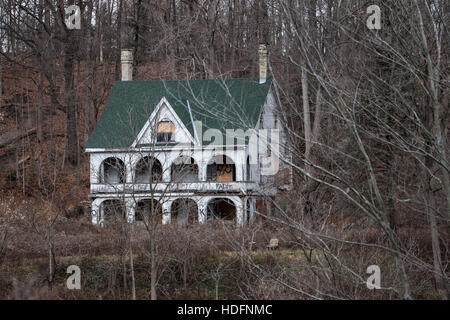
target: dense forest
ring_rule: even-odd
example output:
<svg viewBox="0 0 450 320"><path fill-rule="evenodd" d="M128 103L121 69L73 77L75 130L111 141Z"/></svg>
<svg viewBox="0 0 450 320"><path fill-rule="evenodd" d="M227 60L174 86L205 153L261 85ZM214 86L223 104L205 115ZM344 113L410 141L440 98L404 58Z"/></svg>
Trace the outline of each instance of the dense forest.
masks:
<svg viewBox="0 0 450 320"><path fill-rule="evenodd" d="M449 2L442 0L349 1L309 0L0 0L0 298L5 299L176 299L185 298L212 299L450 299L450 172L449 149ZM293 189L264 200L268 209L260 212L256 223L238 229L216 223L181 228L177 226L158 227L154 235L158 255L150 247L149 234L125 223L98 229L89 223L89 159L83 148L99 117L114 82L121 79L120 59L122 48L133 50L133 80L243 78L258 78L258 46L267 43L269 71L281 121L288 132L285 147L291 156L281 160L292 167ZM74 263L84 270L81 290L66 290L66 268ZM366 286L367 266L376 265L381 269L381 286L372 291ZM66 8L74 4L80 9L81 28L68 28ZM269 239L279 239L279 250L266 250ZM377 12L382 20L378 29L370 25Z"/></svg>

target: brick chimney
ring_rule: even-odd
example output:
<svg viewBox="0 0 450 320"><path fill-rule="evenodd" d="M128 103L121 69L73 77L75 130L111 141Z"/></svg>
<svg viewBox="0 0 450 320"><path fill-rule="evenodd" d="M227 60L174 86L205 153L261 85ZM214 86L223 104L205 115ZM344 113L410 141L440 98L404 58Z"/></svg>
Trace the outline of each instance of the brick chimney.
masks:
<svg viewBox="0 0 450 320"><path fill-rule="evenodd" d="M264 42L259 45L259 51L258 49L259 55L259 83L261 84L266 82L267 76L267 46Z"/></svg>
<svg viewBox="0 0 450 320"><path fill-rule="evenodd" d="M131 81L132 79L133 65L133 53L131 49L122 49L121 52L121 72L122 76L121 80L124 81Z"/></svg>

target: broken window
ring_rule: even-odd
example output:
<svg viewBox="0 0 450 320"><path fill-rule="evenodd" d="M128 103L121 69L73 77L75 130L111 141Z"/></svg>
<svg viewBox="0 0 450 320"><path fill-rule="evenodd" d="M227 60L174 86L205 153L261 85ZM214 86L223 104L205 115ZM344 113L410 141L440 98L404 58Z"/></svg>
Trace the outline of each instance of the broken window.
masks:
<svg viewBox="0 0 450 320"><path fill-rule="evenodd" d="M168 142L173 141L174 136L175 126L173 122L169 121L160 121L157 126L157 142Z"/></svg>
<svg viewBox="0 0 450 320"><path fill-rule="evenodd" d="M230 182L235 180L235 176L234 163L233 165L229 164L223 164L221 165L217 165L217 177L216 181L219 182Z"/></svg>
<svg viewBox="0 0 450 320"><path fill-rule="evenodd" d="M235 165L229 157L223 156L215 156L211 162L207 167L207 181L227 182L231 182L236 180L236 174Z"/></svg>

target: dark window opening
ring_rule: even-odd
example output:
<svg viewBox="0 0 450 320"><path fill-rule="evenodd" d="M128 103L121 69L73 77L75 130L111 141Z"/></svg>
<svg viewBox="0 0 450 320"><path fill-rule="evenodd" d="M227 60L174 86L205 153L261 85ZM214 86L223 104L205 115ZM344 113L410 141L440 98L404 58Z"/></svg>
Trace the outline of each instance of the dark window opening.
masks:
<svg viewBox="0 0 450 320"><path fill-rule="evenodd" d="M172 141L172 132L158 132L157 135L157 142L168 142Z"/></svg>

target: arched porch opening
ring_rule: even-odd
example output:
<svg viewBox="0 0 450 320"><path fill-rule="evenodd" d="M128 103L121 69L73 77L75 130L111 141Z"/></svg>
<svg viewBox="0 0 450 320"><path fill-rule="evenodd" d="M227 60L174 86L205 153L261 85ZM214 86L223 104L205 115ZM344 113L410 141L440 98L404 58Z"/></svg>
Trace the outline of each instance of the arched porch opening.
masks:
<svg viewBox="0 0 450 320"><path fill-rule="evenodd" d="M150 225L152 222L152 214L157 225L162 222L162 207L160 202L154 199L142 199L137 202L135 210L135 221Z"/></svg>
<svg viewBox="0 0 450 320"><path fill-rule="evenodd" d="M135 171L135 183L143 183L148 184L150 183L161 182L162 178L162 166L159 160L153 157L147 156L140 159L136 166Z"/></svg>
<svg viewBox="0 0 450 320"><path fill-rule="evenodd" d="M176 183L187 182L194 182L198 181L198 166L193 158L188 156L179 156L173 163L171 167L171 181Z"/></svg>
<svg viewBox="0 0 450 320"><path fill-rule="evenodd" d="M233 201L229 199L225 198L215 198L210 201L207 206L207 220L214 219L218 219L223 220L232 221L236 219L236 207Z"/></svg>
<svg viewBox="0 0 450 320"><path fill-rule="evenodd" d="M208 162L207 169L207 181L228 182L236 181L236 167L232 159L224 155L216 155Z"/></svg>
<svg viewBox="0 0 450 320"><path fill-rule="evenodd" d="M100 170L101 172L100 179L100 183L104 183L115 184L124 183L125 179L126 170L123 161L115 157L111 157L106 159L102 162Z"/></svg>
<svg viewBox="0 0 450 320"><path fill-rule="evenodd" d="M117 199L107 199L102 202L100 206L101 214L101 220L102 220L107 223L111 223L123 221L126 221L126 208L124 204L121 200Z"/></svg>
<svg viewBox="0 0 450 320"><path fill-rule="evenodd" d="M198 208L197 204L193 199L187 198L180 198L172 202L171 208L171 223L175 223L180 225L191 224L198 222Z"/></svg>

